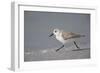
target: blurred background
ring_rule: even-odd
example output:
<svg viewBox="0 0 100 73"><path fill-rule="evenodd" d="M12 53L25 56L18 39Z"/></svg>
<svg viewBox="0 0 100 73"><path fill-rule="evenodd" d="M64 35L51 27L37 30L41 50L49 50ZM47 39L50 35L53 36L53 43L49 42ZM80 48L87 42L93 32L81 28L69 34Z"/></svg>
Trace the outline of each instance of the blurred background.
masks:
<svg viewBox="0 0 100 73"><path fill-rule="evenodd" d="M50 38L49 36L53 31L53 29L57 28L61 30L63 30L67 32L72 32L80 34L85 35L85 37L83 37L78 40L76 40L77 44L81 47L80 48L84 49L88 48L89 50L90 46L90 14L71 13L64 13L50 12L28 11L24 11L24 47L25 57L31 57L26 55L34 52L37 54L32 55L32 59L33 57L35 60L34 56L37 57L38 57L39 53L43 54L45 53L49 53L47 54L51 53L51 54L55 52L51 51L52 50L58 49L58 48L62 46L62 42L61 44L57 39L56 41L55 37ZM68 51L76 48L74 44L73 46L73 42L67 42L65 46L66 50L68 50ZM87 56L84 56L84 58L87 57L89 57L90 52L88 50ZM58 58L61 59L67 58L66 57L66 55L63 55L62 58ZM49 60L50 55L46 56ZM71 57L70 57L71 53L70 53L68 58L71 58L73 58ZM55 56L55 59L58 59L55 55L52 56ZM41 61L44 57L44 55L42 59L40 59ZM75 58L77 58L77 57L72 57ZM78 57L79 58L80 58L82 57ZM84 54L86 54L85 52ZM75 55L74 53L73 55ZM53 59L52 57L51 59Z"/></svg>
<svg viewBox="0 0 100 73"><path fill-rule="evenodd" d="M54 48L58 46L59 48L59 45L63 45L53 37L54 38L50 38L49 36L53 31L53 29L57 28L61 30L63 30L67 32L72 32L81 34L87 36L85 37L80 38L80 39L77 43L85 45L81 47L84 47L89 48L90 44L89 46L90 42L90 15L88 14L71 13L57 13L51 12L53 13L49 12L39 12L29 11L25 11L24 14L24 45L25 51L28 51L29 49L34 50L47 49ZM71 43L73 42L69 42L70 44L67 43L66 46L67 47L71 46Z"/></svg>

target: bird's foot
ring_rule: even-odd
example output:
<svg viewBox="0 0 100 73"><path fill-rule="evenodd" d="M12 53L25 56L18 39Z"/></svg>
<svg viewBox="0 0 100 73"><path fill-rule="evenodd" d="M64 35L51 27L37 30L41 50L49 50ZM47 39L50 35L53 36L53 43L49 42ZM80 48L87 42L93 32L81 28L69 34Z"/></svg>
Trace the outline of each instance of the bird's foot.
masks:
<svg viewBox="0 0 100 73"><path fill-rule="evenodd" d="M56 49L56 53L57 52L61 49Z"/></svg>
<svg viewBox="0 0 100 73"><path fill-rule="evenodd" d="M56 53L57 52L65 46L63 44L60 48L56 49Z"/></svg>
<svg viewBox="0 0 100 73"><path fill-rule="evenodd" d="M73 49L75 50L71 50L74 51L79 51L83 49Z"/></svg>

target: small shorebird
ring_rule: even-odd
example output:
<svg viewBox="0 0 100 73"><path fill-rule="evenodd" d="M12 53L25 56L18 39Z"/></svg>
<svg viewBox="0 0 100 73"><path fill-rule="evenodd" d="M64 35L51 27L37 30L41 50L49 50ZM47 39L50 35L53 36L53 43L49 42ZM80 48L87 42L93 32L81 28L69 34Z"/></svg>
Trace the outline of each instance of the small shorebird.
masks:
<svg viewBox="0 0 100 73"><path fill-rule="evenodd" d="M71 32L64 32L63 30L55 29L54 28L53 32L49 37L53 36L54 34L55 36L55 38L63 44L60 48L56 49L56 52L63 48L65 43L69 41L73 41L74 45L76 46L77 50L80 50L80 48L75 41L76 38L84 37L86 35L82 35Z"/></svg>

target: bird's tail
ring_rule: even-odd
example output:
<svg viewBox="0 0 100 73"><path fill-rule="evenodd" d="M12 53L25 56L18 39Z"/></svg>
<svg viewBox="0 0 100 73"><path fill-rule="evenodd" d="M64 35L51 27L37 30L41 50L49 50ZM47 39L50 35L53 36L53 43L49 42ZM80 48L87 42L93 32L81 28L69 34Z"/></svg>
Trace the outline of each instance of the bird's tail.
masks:
<svg viewBox="0 0 100 73"><path fill-rule="evenodd" d="M80 37L85 37L85 35L80 35Z"/></svg>

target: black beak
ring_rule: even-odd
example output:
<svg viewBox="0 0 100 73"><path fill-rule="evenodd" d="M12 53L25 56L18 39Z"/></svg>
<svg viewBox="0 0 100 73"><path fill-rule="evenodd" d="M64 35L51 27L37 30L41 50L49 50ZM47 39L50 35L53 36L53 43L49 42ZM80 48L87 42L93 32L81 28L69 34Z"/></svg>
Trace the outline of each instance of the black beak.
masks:
<svg viewBox="0 0 100 73"><path fill-rule="evenodd" d="M54 35L54 34L53 33L48 36L50 37Z"/></svg>

